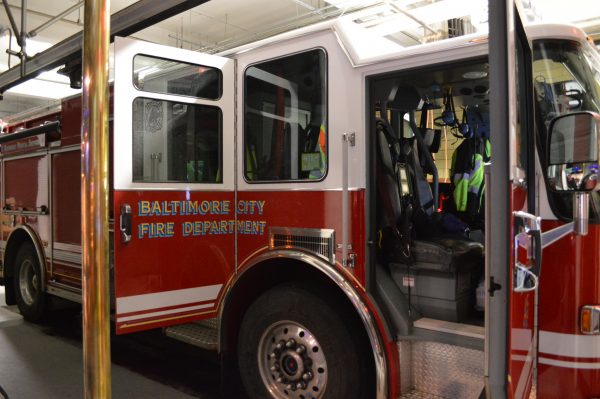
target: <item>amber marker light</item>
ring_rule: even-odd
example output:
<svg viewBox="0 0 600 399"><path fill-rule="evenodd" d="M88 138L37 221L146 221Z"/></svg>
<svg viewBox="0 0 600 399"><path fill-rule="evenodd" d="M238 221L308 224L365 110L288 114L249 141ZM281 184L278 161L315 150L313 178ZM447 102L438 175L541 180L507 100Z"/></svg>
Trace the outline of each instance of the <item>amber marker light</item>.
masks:
<svg viewBox="0 0 600 399"><path fill-rule="evenodd" d="M600 306L596 305L587 305L582 307L580 320L581 326L581 333L589 335L595 335L600 334Z"/></svg>

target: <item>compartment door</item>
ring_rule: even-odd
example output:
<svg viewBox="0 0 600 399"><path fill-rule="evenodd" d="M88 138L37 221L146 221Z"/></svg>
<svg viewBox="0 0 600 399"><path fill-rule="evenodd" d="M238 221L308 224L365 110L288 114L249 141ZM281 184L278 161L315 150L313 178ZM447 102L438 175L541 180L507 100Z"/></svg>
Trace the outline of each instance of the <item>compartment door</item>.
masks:
<svg viewBox="0 0 600 399"><path fill-rule="evenodd" d="M529 397L533 379L536 335L535 320L537 285L541 259L540 218L536 216L534 126L531 61L531 49L520 18L518 5L512 0L490 2L490 81L492 130L491 134L492 152L490 190L486 200L486 266L488 270L487 291L488 305L486 315L486 363L487 389L492 398L503 397L520 399Z"/></svg>
<svg viewBox="0 0 600 399"><path fill-rule="evenodd" d="M235 212L234 205L234 60L130 39L115 38L115 57L113 157L114 272L116 305L116 328L118 333L123 333L187 322L204 318L214 317L222 290L234 269Z"/></svg>

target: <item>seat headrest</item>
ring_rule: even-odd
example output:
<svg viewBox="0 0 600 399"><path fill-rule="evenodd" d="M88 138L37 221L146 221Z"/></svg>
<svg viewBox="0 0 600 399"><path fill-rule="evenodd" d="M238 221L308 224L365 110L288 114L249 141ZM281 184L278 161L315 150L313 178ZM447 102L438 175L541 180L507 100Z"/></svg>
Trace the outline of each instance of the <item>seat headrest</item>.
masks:
<svg viewBox="0 0 600 399"><path fill-rule="evenodd" d="M391 90L388 97L387 101L387 105L389 109L405 112L413 111L417 109L421 101L421 97L416 88L412 86L394 86Z"/></svg>

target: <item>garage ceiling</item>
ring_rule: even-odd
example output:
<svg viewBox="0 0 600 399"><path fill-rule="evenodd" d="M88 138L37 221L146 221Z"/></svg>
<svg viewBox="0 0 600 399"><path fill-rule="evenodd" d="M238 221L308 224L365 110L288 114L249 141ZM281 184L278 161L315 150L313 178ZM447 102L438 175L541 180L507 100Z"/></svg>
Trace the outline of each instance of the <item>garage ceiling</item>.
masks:
<svg viewBox="0 0 600 399"><path fill-rule="evenodd" d="M467 32L485 31L487 27L487 0L465 1L461 0L212 0L204 4L137 33L131 36L145 40L205 52L214 53L281 32L320 21L344 15L404 47L447 36L447 19L465 17L468 22ZM27 0L27 31L34 33L27 41L28 55L33 55L83 29L83 0ZM595 40L600 40L600 10L597 6L597 0L522 0L529 20L562 21L568 20L581 25ZM56 98L77 93L69 89L67 79L51 71L44 74L34 82L28 82L11 89L0 103L0 119L32 107L48 105ZM10 26L6 11L0 9L0 70L8 69L9 62L5 50L9 48ZM111 14L121 10L135 2L131 0L111 0ZM20 27L21 0L8 0L12 13ZM56 22L46 27L45 23L58 15L62 15ZM9 64L14 67L20 60L12 56ZM51 90L45 89L49 81L58 87ZM18 50L14 36L10 48Z"/></svg>

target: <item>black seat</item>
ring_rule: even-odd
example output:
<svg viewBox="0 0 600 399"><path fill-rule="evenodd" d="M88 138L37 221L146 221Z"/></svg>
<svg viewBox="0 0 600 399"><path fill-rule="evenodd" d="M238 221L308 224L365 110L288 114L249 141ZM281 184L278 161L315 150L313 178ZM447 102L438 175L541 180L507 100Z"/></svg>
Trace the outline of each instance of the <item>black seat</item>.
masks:
<svg viewBox="0 0 600 399"><path fill-rule="evenodd" d="M472 267L483 260L483 245L460 236L443 235L426 239L415 235L407 225L413 223L412 214L416 203L417 210L431 217L435 211L431 190L427 189L428 183L421 169L413 164L413 170L409 172L409 165L402 160L418 159L418 155L414 154L414 147L408 148L401 143L386 120L380 118L377 122L377 136L379 155L377 169L378 198L382 207L379 219L383 228L390 232L389 239L396 239L405 241L399 243L399 249L404 252L403 256L387 255L388 263L410 264L411 268L444 272L452 272L462 267ZM418 186L418 199L413 198L413 186ZM411 176L413 181L406 181ZM386 244L391 248L395 245Z"/></svg>
<svg viewBox="0 0 600 399"><path fill-rule="evenodd" d="M475 295L474 289L483 271L484 252L483 245L459 235L433 235L424 239L415 233L420 229L412 229L412 223L419 224L426 220L434 220L436 215L435 201L424 173L420 167L417 143L402 142L386 119L377 120L377 138L378 158L376 170L378 193L378 216L381 238L381 256L397 286L408 298L409 306L423 316L455 322L461 322L471 318ZM415 210L425 217L416 220L413 215Z"/></svg>

